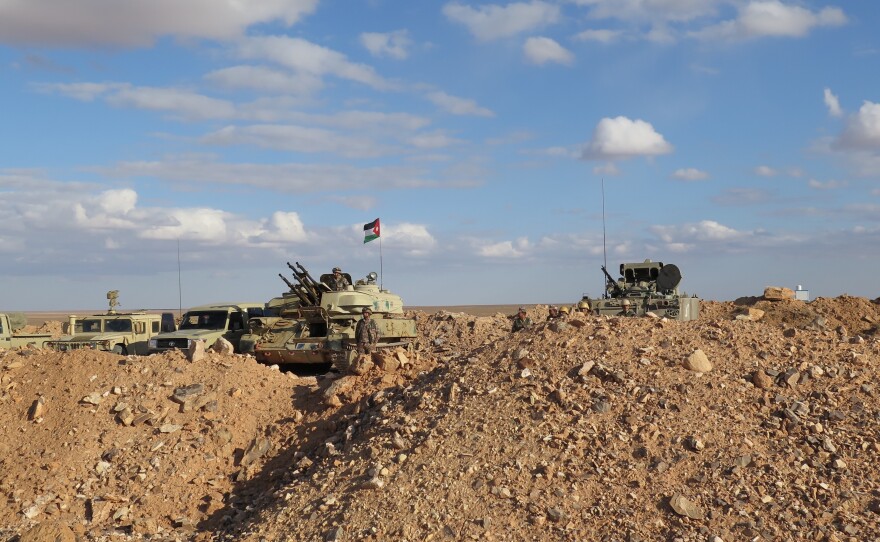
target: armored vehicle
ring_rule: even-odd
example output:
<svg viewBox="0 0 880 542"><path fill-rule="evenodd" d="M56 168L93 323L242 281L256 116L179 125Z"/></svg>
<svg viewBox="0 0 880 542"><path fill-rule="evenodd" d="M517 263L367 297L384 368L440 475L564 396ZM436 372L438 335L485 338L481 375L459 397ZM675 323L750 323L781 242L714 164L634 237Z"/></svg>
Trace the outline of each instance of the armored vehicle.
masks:
<svg viewBox="0 0 880 542"><path fill-rule="evenodd" d="M27 319L23 313L0 313L0 349L19 348L19 347L32 346L39 348L44 347L46 342L51 339L51 334L22 334L17 331L26 325Z"/></svg>
<svg viewBox="0 0 880 542"><path fill-rule="evenodd" d="M581 300L588 303L592 313L599 315L616 316L643 316L650 312L658 316L679 320L696 320L699 316L700 300L696 296L690 297L678 291L678 286L682 278L680 271L674 264L665 264L648 259L640 263L624 263L619 266L621 278L614 280L605 267L601 267L606 278L605 295L601 298L595 300L586 296Z"/></svg>
<svg viewBox="0 0 880 542"><path fill-rule="evenodd" d="M147 355L148 340L160 333L163 315L144 311L124 313L118 313L115 309L118 304L118 291L114 290L107 293L110 307L107 313L79 318L74 315L70 316L68 334L57 339L46 343L47 347L60 351L87 349L107 351L122 355L134 354Z"/></svg>
<svg viewBox="0 0 880 542"><path fill-rule="evenodd" d="M415 319L404 317L402 298L376 284L377 274L373 272L353 283L349 274L344 274L350 285L336 292L330 287L332 274L324 274L316 281L298 261L295 266L287 264L293 272L294 282L279 274L290 290L267 304L267 308L277 315L252 320L250 334L242 339L242 351L253 353L258 361L271 364L316 364L331 363L344 370L356 355L355 329L364 308L370 308L380 331L379 349L402 347L409 348L417 335Z"/></svg>
<svg viewBox="0 0 880 542"><path fill-rule="evenodd" d="M188 349L193 341L200 340L205 342L206 349L210 347L222 336L232 344L236 352L240 351L239 345L241 337L245 334L250 319L264 315L265 303L222 303L193 307L184 314L176 331L161 333L149 341L149 353L156 353L177 349Z"/></svg>

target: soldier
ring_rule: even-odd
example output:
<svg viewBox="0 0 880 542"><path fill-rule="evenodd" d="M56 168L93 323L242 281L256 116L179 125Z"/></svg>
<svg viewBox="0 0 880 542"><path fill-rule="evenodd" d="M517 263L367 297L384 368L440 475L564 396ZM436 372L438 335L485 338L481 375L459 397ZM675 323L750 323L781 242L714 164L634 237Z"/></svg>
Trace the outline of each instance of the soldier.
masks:
<svg viewBox="0 0 880 542"><path fill-rule="evenodd" d="M330 280L330 288L334 291L340 291L344 289L351 284L346 277L342 274L342 270L338 267L334 267L332 271L334 276Z"/></svg>
<svg viewBox="0 0 880 542"><path fill-rule="evenodd" d="M565 320L570 314L571 308L568 306L564 306L559 309L559 313L558 318L560 320Z"/></svg>
<svg viewBox="0 0 880 542"><path fill-rule="evenodd" d="M577 311L583 313L589 313L591 308L589 303L586 299L582 299L577 305Z"/></svg>
<svg viewBox="0 0 880 542"><path fill-rule="evenodd" d="M620 315L623 316L634 316L636 315L635 311L631 309L631 303L629 299L624 299L621 304L622 308Z"/></svg>
<svg viewBox="0 0 880 542"><path fill-rule="evenodd" d="M525 308L520 307L518 311L517 316L513 319L512 332L516 332L525 329L530 328L532 324L531 320L527 317Z"/></svg>
<svg viewBox="0 0 880 542"><path fill-rule="evenodd" d="M550 321L556 320L559 316L559 309L555 306L550 306L548 311L548 315L547 320Z"/></svg>
<svg viewBox="0 0 880 542"><path fill-rule="evenodd" d="M355 334L357 346L357 352L363 355L367 355L371 354L379 339L380 334L377 323L371 319L372 310L366 306L362 311L363 319L358 322L356 327Z"/></svg>

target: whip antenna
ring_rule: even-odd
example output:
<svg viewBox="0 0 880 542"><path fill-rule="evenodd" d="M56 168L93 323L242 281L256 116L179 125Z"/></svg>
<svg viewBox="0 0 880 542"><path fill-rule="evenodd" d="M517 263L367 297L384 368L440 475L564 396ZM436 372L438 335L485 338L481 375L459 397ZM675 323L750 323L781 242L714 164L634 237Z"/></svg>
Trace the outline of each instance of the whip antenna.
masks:
<svg viewBox="0 0 880 542"><path fill-rule="evenodd" d="M602 203L602 213L603 235L603 264L607 269L606 235L605 208L604 176L601 181Z"/></svg>
<svg viewBox="0 0 880 542"><path fill-rule="evenodd" d="M180 253L180 240L178 237L177 244L177 252L178 280L179 302L179 313L178 317L182 319L182 297L181 276Z"/></svg>

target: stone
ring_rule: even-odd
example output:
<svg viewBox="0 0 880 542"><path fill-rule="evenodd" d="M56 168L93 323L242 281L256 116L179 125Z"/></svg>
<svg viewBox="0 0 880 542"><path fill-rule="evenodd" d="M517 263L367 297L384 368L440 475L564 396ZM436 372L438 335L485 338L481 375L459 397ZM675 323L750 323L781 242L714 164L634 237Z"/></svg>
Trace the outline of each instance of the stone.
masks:
<svg viewBox="0 0 880 542"><path fill-rule="evenodd" d="M772 378L766 374L763 370L758 370L753 374L752 381L755 386L760 389L769 389L773 386L774 382Z"/></svg>
<svg viewBox="0 0 880 542"><path fill-rule="evenodd" d="M199 383L186 386L175 388L173 391L172 400L177 403L183 404L192 398L204 393L204 385Z"/></svg>
<svg viewBox="0 0 880 542"><path fill-rule="evenodd" d="M517 360L517 366L521 369L532 368L536 366L535 362L532 358L528 357L524 357Z"/></svg>
<svg viewBox="0 0 880 542"><path fill-rule="evenodd" d="M374 353L373 355L373 359L380 369L386 372L396 372L401 366L400 361L393 355Z"/></svg>
<svg viewBox="0 0 880 542"><path fill-rule="evenodd" d="M38 524L29 529L18 538L19 542L76 542L77 538L74 532L66 524L58 522L47 521Z"/></svg>
<svg viewBox="0 0 880 542"><path fill-rule="evenodd" d="M765 311L755 308L748 308L747 314L750 320L754 321L758 321L762 319L765 315Z"/></svg>
<svg viewBox="0 0 880 542"><path fill-rule="evenodd" d="M547 518L551 521L555 523L562 521L566 516L564 511L556 507L552 507L547 510Z"/></svg>
<svg viewBox="0 0 880 542"><path fill-rule="evenodd" d="M351 365L349 369L351 373L357 375L361 376L366 374L376 365L366 356L360 355L355 358Z"/></svg>
<svg viewBox="0 0 880 542"><path fill-rule="evenodd" d="M84 397L79 401L82 403L96 405L100 405L103 399L103 398L100 392L92 392L92 393Z"/></svg>
<svg viewBox="0 0 880 542"><path fill-rule="evenodd" d="M395 350L394 355L401 366L406 366L404 365L410 364L410 360L403 349L399 349Z"/></svg>
<svg viewBox="0 0 880 542"><path fill-rule="evenodd" d="M180 430L183 426L176 424L164 424L158 429L162 433L173 433Z"/></svg>
<svg viewBox="0 0 880 542"><path fill-rule="evenodd" d="M669 503L675 513L681 516L687 517L691 519L702 520L705 516L704 512L695 504L680 494L676 494L670 498Z"/></svg>
<svg viewBox="0 0 880 542"><path fill-rule="evenodd" d="M249 446L241 460L241 466L247 466L253 463L268 452L271 448L271 441L265 438L260 437L255 439Z"/></svg>
<svg viewBox="0 0 880 542"><path fill-rule="evenodd" d="M713 366L706 355L701 349L697 349L684 361L683 366L687 369L696 372L705 373L712 370Z"/></svg>
<svg viewBox="0 0 880 542"><path fill-rule="evenodd" d="M34 401L29 409L28 414L28 420L33 421L42 418L45 412L45 397L40 397Z"/></svg>
<svg viewBox="0 0 880 542"><path fill-rule="evenodd" d="M191 340L188 348L185 353L187 360L191 362L197 362L201 360L205 357L205 345L204 341L200 340Z"/></svg>
<svg viewBox="0 0 880 542"><path fill-rule="evenodd" d="M224 355L230 355L234 354L234 348L231 342L223 337L219 337L214 343L211 347L211 350L219 354Z"/></svg>
<svg viewBox="0 0 880 542"><path fill-rule="evenodd" d="M770 286L765 288L763 296L766 300L774 301L785 300L794 298L794 291L789 288L783 287Z"/></svg>
<svg viewBox="0 0 880 542"><path fill-rule="evenodd" d="M133 424L135 417L131 410L128 407L116 413L116 419L121 423L126 426L130 426Z"/></svg>

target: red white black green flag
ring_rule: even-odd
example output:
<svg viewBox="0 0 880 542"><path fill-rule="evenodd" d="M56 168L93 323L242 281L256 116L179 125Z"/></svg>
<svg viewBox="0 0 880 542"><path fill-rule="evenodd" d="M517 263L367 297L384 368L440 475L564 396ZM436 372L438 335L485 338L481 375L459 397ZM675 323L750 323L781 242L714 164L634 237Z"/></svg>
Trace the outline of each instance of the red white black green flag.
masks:
<svg viewBox="0 0 880 542"><path fill-rule="evenodd" d="M366 243L380 237L380 222L379 217L373 221L364 225L364 243Z"/></svg>

